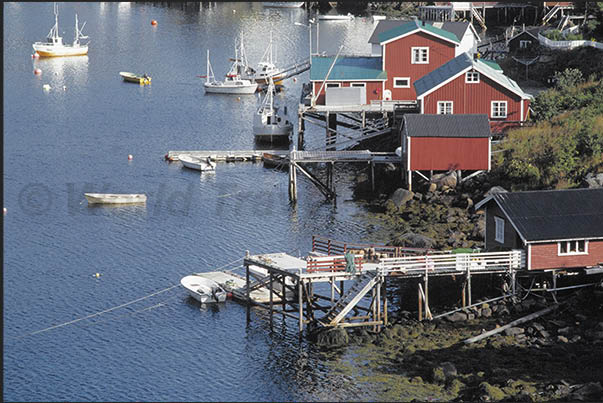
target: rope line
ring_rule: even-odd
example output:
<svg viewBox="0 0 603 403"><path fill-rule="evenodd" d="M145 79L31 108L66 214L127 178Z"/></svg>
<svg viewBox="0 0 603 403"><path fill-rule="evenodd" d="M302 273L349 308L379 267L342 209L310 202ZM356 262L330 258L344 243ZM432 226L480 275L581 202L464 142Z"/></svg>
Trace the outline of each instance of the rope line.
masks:
<svg viewBox="0 0 603 403"><path fill-rule="evenodd" d="M176 284L164 289L126 303L92 314L88 315L84 317L73 320L56 325L51 326L43 329L26 334L26 336L29 336L37 334L68 325L71 324L100 315L132 304L148 298L152 296L160 294L176 287L180 286L180 284Z"/></svg>

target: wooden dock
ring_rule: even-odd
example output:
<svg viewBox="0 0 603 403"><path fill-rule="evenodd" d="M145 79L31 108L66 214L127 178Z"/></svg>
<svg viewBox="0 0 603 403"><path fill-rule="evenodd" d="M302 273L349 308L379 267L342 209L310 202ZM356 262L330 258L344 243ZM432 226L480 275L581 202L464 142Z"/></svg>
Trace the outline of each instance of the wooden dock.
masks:
<svg viewBox="0 0 603 403"><path fill-rule="evenodd" d="M174 151L170 151L165 155L165 159L171 161L179 161L179 155L188 155L193 157L205 159L210 158L214 161L228 162L243 161L262 161L264 153L275 155L282 157L288 157L290 150L279 150L214 150Z"/></svg>

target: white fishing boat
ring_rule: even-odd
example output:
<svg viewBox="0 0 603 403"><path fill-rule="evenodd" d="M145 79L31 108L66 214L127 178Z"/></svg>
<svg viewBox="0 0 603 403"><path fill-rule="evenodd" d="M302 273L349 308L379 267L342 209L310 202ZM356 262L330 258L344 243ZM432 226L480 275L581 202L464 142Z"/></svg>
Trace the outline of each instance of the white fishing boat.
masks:
<svg viewBox="0 0 603 403"><path fill-rule="evenodd" d="M177 157L182 162L183 166L192 169L198 170L203 172L206 171L215 171L216 163L212 162L209 156L206 160L187 155L182 154Z"/></svg>
<svg viewBox="0 0 603 403"><path fill-rule="evenodd" d="M320 20L351 20L355 18L351 13L346 14L348 15L335 15L333 14L321 15L317 18Z"/></svg>
<svg viewBox="0 0 603 403"><path fill-rule="evenodd" d="M267 84L269 78L272 78L276 83L280 83L280 79L284 76L284 73L280 72L276 65L276 58L274 55L272 35L272 31L270 31L270 39L269 44L264 53L258 65L257 71L254 76L255 81L260 84Z"/></svg>
<svg viewBox="0 0 603 403"><path fill-rule="evenodd" d="M263 101L254 116L253 125L253 132L256 140L260 142L270 142L274 143L281 142L289 142L293 127L292 123L287 119L285 106L284 116L280 116L278 110L278 106L274 105L275 86L273 80L269 77L269 85Z"/></svg>
<svg viewBox="0 0 603 403"><path fill-rule="evenodd" d="M240 63L235 46L235 60L229 72L227 73L224 81L217 81L210 63L209 56L209 49L207 52L207 72L206 76L199 76L206 79L204 86L206 93L216 93L240 95L248 94L252 94L257 91L258 83L251 80L242 78L240 72Z"/></svg>
<svg viewBox="0 0 603 403"><path fill-rule="evenodd" d="M61 36L59 36L58 17L58 5L54 3L55 24L51 29L47 37L47 42L36 42L32 45L34 50L39 56L44 57L74 56L87 55L88 51L88 44L79 43L81 39L85 39L89 38L81 33L85 23L79 28L77 13L75 16L75 38L72 45L64 44Z"/></svg>
<svg viewBox="0 0 603 403"><path fill-rule="evenodd" d="M216 281L196 275L189 275L182 278L180 282L183 287L187 289L191 297L203 304L208 303L213 303L224 302L227 297L227 293Z"/></svg>
<svg viewBox="0 0 603 403"><path fill-rule="evenodd" d="M119 194L97 193L83 193L89 204L122 204L145 203L148 197L144 194Z"/></svg>
<svg viewBox="0 0 603 403"><path fill-rule="evenodd" d="M304 2L293 2L285 1L283 2L263 2L263 6L265 7L282 8L299 8L303 6Z"/></svg>

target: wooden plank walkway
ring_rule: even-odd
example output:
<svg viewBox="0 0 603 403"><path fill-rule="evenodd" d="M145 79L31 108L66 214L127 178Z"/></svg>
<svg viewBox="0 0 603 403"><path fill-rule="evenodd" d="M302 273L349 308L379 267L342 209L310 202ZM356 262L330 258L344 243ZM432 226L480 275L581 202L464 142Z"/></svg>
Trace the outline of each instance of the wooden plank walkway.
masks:
<svg viewBox="0 0 603 403"><path fill-rule="evenodd" d="M188 155L194 157L205 159L209 157L214 161L254 161L261 160L264 153L286 157L289 155L290 150L192 150L188 151L168 151L165 158L172 161L177 161L179 160L178 156L182 154Z"/></svg>

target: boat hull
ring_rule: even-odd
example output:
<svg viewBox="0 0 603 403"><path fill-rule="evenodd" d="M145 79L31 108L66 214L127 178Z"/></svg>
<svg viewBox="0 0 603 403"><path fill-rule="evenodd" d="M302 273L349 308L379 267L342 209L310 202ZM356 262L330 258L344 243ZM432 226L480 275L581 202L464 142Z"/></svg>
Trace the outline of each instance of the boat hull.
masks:
<svg viewBox="0 0 603 403"><path fill-rule="evenodd" d="M253 94L257 91L258 83L253 83L250 85L235 86L233 85L217 85L208 83L204 83L205 93L210 93L231 94L238 95Z"/></svg>
<svg viewBox="0 0 603 403"><path fill-rule="evenodd" d="M139 76L133 73L125 72L120 72L120 76L122 77L124 81L129 82L136 83L142 85L149 85L151 82L151 77L149 77Z"/></svg>
<svg viewBox="0 0 603 403"><path fill-rule="evenodd" d="M135 204L146 203L147 197L145 194L108 194L88 193L83 194L86 198L89 204Z"/></svg>
<svg viewBox="0 0 603 403"><path fill-rule="evenodd" d="M280 125L254 125L253 128L254 136L257 141L264 142L270 142L274 143L281 142L289 142L290 138L293 128L291 124L279 126Z"/></svg>
<svg viewBox="0 0 603 403"><path fill-rule="evenodd" d="M53 57L76 56L80 56L87 55L88 51L88 46L75 46L77 47L62 45L64 46L56 46L40 44L34 44L33 47L34 51L41 57Z"/></svg>
<svg viewBox="0 0 603 403"><path fill-rule="evenodd" d="M179 155L178 158L182 163L184 167L204 172L207 171L215 171L215 164L211 163L211 164L205 161L185 155Z"/></svg>
<svg viewBox="0 0 603 403"><path fill-rule="evenodd" d="M196 275L190 275L181 279L181 284L188 292L191 297L203 304L224 302L227 298L227 292L219 286L219 284L212 280Z"/></svg>

